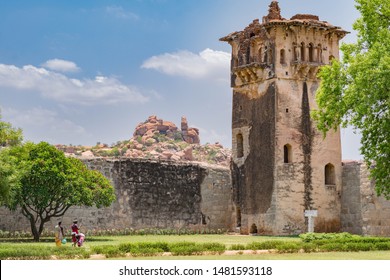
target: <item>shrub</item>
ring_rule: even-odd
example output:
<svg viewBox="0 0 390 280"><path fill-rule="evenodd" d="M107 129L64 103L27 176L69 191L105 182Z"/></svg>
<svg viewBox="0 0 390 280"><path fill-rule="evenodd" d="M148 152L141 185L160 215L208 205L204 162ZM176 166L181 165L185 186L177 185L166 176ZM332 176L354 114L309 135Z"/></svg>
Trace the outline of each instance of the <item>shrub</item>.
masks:
<svg viewBox="0 0 390 280"><path fill-rule="evenodd" d="M279 253L294 253L299 252L299 251L301 248L297 242L284 242L284 243L277 245L276 248L277 249Z"/></svg>
<svg viewBox="0 0 390 280"><path fill-rule="evenodd" d="M169 251L169 247L168 243L164 242L145 242L143 243L138 243L137 242L136 247L142 250L143 249L157 249L162 252L166 252Z"/></svg>
<svg viewBox="0 0 390 280"><path fill-rule="evenodd" d="M32 235L31 231L17 231L13 232L5 231L0 230L0 238L16 238L14 239L23 238L28 238L32 237Z"/></svg>
<svg viewBox="0 0 390 280"><path fill-rule="evenodd" d="M245 250L246 248L246 246L242 244L233 244L232 246L231 244L230 250Z"/></svg>
<svg viewBox="0 0 390 280"><path fill-rule="evenodd" d="M73 258L82 259L86 259L90 257L90 252L89 252L83 248L76 248L69 246L63 246L61 247L55 247L53 253L55 255L62 259L75 259Z"/></svg>
<svg viewBox="0 0 390 280"><path fill-rule="evenodd" d="M271 241L257 242L253 242L249 244L247 244L246 249L251 250L263 250L276 249L277 247L278 246L284 243L283 241L275 240L269 240Z"/></svg>
<svg viewBox="0 0 390 280"><path fill-rule="evenodd" d="M306 253L316 252L317 251L317 247L316 244L308 243L303 243L301 247L302 247L302 250Z"/></svg>
<svg viewBox="0 0 390 280"><path fill-rule="evenodd" d="M325 251L329 252L336 251L346 251L346 245L342 243L327 243L325 244L324 244L319 247L320 249L320 251Z"/></svg>
<svg viewBox="0 0 390 280"><path fill-rule="evenodd" d="M169 251L169 248L168 243L164 242L144 242L142 243L123 243L119 245L119 250L124 253L131 253L131 255L136 256L149 256L156 255L156 254Z"/></svg>
<svg viewBox="0 0 390 280"><path fill-rule="evenodd" d="M181 132L180 131L176 131L173 135L173 139L177 142L179 141L183 141L183 137Z"/></svg>
<svg viewBox="0 0 390 280"><path fill-rule="evenodd" d="M202 250L201 246L195 244L195 242L177 242L179 243L175 243L169 244L169 251L174 255L188 255L201 254Z"/></svg>
<svg viewBox="0 0 390 280"><path fill-rule="evenodd" d="M345 250L350 251L369 251L375 248L373 243L358 243L354 242L356 243L346 243L345 246Z"/></svg>
<svg viewBox="0 0 390 280"><path fill-rule="evenodd" d="M163 253L164 251L158 248L140 248L134 247L136 248L132 248L131 252L130 250L131 255L135 257L140 256L152 256L156 255L160 253Z"/></svg>
<svg viewBox="0 0 390 280"><path fill-rule="evenodd" d="M344 233L310 233L300 234L299 236L302 240L304 242L311 242L317 240L325 240L344 239L349 239L358 237L359 238L360 236L351 234L346 232L342 232Z"/></svg>
<svg viewBox="0 0 390 280"><path fill-rule="evenodd" d="M223 253L226 249L225 245L220 243L204 243L200 245L202 246L201 247L202 251L205 251L219 253L219 254Z"/></svg>
<svg viewBox="0 0 390 280"><path fill-rule="evenodd" d="M119 250L119 246L111 245L102 245L98 246L94 246L91 248L92 252L96 253L97 254L103 254L107 256L114 256L123 254L124 253Z"/></svg>
<svg viewBox="0 0 390 280"><path fill-rule="evenodd" d="M214 160L218 152L217 150L211 149L208 153L208 159L210 160Z"/></svg>
<svg viewBox="0 0 390 280"><path fill-rule="evenodd" d="M0 259L12 259L19 260L17 259L32 260L45 260L49 259L53 256L57 256L59 258L64 259L85 258L89 258L90 254L83 248L78 248L76 249L70 246L54 247L50 245L28 245L26 246L2 244L0 248Z"/></svg>
<svg viewBox="0 0 390 280"><path fill-rule="evenodd" d="M378 243L375 243L374 246L375 250L390 250L390 242L382 242Z"/></svg>
<svg viewBox="0 0 390 280"><path fill-rule="evenodd" d="M32 260L43 260L50 259L52 254L49 248L47 247L36 246L16 247L4 247L2 246L0 250L0 259L4 260L6 259L15 260L19 259Z"/></svg>
<svg viewBox="0 0 390 280"><path fill-rule="evenodd" d="M121 243L123 244L119 244L119 250L122 252L126 253L130 253L133 248L135 247L134 244L130 243Z"/></svg>

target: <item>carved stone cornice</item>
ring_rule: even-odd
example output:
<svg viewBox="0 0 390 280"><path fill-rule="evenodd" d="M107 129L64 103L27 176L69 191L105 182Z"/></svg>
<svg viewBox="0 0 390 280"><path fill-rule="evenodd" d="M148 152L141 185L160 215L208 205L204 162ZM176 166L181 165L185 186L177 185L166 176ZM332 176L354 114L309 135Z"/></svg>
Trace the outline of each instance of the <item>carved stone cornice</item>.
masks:
<svg viewBox="0 0 390 280"><path fill-rule="evenodd" d="M257 83L273 77L274 77L274 73L271 69L270 65L263 63L254 62L249 64L244 65L233 68L232 73L235 78L235 80L232 86L234 87L238 87L249 84L253 83Z"/></svg>
<svg viewBox="0 0 390 280"><path fill-rule="evenodd" d="M291 63L291 66L293 70L293 77L297 79L303 79L307 80L307 79L311 80L315 80L317 79L317 75L320 68L320 67L324 65L323 63L315 62L299 61L295 61Z"/></svg>

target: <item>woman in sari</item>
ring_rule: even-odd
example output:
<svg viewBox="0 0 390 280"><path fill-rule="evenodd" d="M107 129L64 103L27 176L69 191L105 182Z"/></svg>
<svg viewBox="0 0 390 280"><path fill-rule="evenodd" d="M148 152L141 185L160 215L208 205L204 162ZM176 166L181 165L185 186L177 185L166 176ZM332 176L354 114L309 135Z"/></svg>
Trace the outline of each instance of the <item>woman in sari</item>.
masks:
<svg viewBox="0 0 390 280"><path fill-rule="evenodd" d="M58 222L58 225L56 225L55 230L55 242L57 246L61 246L63 238L64 238L64 234L62 224L61 226L62 222Z"/></svg>

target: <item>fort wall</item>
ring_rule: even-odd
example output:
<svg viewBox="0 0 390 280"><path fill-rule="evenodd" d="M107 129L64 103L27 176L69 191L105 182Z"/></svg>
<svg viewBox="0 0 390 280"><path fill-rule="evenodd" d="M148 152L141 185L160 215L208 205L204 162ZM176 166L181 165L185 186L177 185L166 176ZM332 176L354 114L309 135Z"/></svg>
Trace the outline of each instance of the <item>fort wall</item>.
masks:
<svg viewBox="0 0 390 280"><path fill-rule="evenodd" d="M46 225L47 229L53 228L58 221L62 220L64 226L70 226L74 218L78 218L79 222L84 230L103 229L113 229L180 228L196 229L200 228L215 229L231 229L233 225L233 211L230 170L224 167L191 163L182 163L122 158L124 159L110 159L97 158L84 161L88 167L99 171L107 177L115 186L116 200L110 207L98 209L94 207L73 207L61 218L54 218ZM0 230L14 231L31 230L26 218L17 211L11 212L3 207L0 210Z"/></svg>
<svg viewBox="0 0 390 280"><path fill-rule="evenodd" d="M237 223L236 206L233 202L234 195L232 190L231 173L228 168L211 165L192 163L177 163L166 161L155 161L135 159L110 159L97 158L84 161L92 169L98 170L111 180L115 188L116 200L110 207L98 209L94 207L72 207L61 219L54 218L46 225L46 229L51 230L59 220L62 220L65 227L70 226L74 218L78 218L83 229L87 230L122 229L171 228L235 230ZM322 211L330 209L333 203L341 204L341 210L338 214L341 222L341 231L365 235L390 236L390 201L376 195L374 183L369 179L367 167L360 161L343 162L342 173L342 185L341 192L334 197L335 202L329 203L323 200ZM30 231L29 221L18 211L12 212L0 206L0 230L13 232L18 231ZM291 190L287 188L278 190L278 197L274 196L272 206L268 211L277 211L291 207L295 202L291 198ZM299 221L303 220L303 213L297 213L290 219L291 223L284 226L283 234L294 234L304 231L300 223L293 223L294 219ZM292 179L291 170L295 165L287 165L284 170L278 168L278 179L284 181ZM316 221L315 232L323 232L323 227L318 226L321 222ZM290 199L281 199L277 204L274 200L284 196Z"/></svg>

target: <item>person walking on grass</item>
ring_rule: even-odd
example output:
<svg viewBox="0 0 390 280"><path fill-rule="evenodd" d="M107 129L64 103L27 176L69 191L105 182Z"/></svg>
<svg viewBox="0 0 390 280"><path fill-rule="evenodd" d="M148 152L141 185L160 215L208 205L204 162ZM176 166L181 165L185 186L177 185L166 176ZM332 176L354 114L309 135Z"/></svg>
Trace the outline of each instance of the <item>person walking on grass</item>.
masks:
<svg viewBox="0 0 390 280"><path fill-rule="evenodd" d="M63 238L64 240L64 235L63 228L61 224L63 223L61 221L57 223L59 224L55 226L55 242L57 247L61 246L62 242Z"/></svg>
<svg viewBox="0 0 390 280"><path fill-rule="evenodd" d="M79 226L77 224L78 222L76 218L73 222L72 227L71 225L72 233L72 238L73 246L76 246L77 242L77 237L79 233Z"/></svg>

